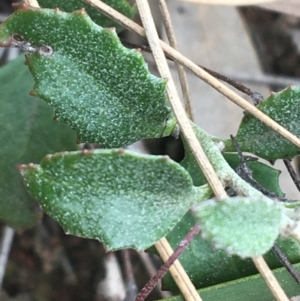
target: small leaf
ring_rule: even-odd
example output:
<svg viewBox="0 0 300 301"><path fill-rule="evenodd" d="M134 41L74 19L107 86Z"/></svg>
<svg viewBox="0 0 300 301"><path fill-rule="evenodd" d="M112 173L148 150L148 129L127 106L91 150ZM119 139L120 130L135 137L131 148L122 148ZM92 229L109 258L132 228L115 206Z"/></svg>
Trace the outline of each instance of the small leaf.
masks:
<svg viewBox="0 0 300 301"><path fill-rule="evenodd" d="M66 12L72 12L79 9L84 8L93 21L103 27L116 27L117 30L120 31L124 28L123 27L108 17L102 14L97 10L89 5L85 3L81 0L70 0L66 1L56 0L39 0L39 5L43 8L51 8L53 9L58 8ZM104 0L102 1L127 17L132 18L136 12L136 8L134 5L132 8L126 0Z"/></svg>
<svg viewBox="0 0 300 301"><path fill-rule="evenodd" d="M300 154L300 149L298 148L257 119L251 115L246 114L242 120L236 138L242 150L243 151L252 153L262 158L272 161L279 159L291 159ZM274 93L256 107L276 121L296 136L300 136L300 125L299 121L300 117L300 86L296 86L292 87L289 87L278 93ZM233 151L234 149L230 140L225 141L226 151Z"/></svg>
<svg viewBox="0 0 300 301"><path fill-rule="evenodd" d="M255 180L265 188L271 192L273 192L280 196L285 196L281 189L279 185L279 179L280 171L265 164L257 161L251 161L246 164L252 172L252 176L254 180ZM185 145L185 152L186 150L185 158L180 163L190 174L193 180L195 186L200 186L208 183L203 173L199 167L193 155L190 151L187 145ZM237 154L233 153L223 153L224 158L231 167L233 169L237 168L240 163L240 160Z"/></svg>
<svg viewBox="0 0 300 301"><path fill-rule="evenodd" d="M204 238L211 240L217 248L224 249L230 254L235 254L243 258L248 257L253 257L265 254L273 245L279 234L279 230L281 222L284 218L282 205L274 201L263 196L259 197L245 197L237 196L221 201L209 200L201 203L193 208L193 211L197 220L201 227L201 232Z"/></svg>
<svg viewBox="0 0 300 301"><path fill-rule="evenodd" d="M180 261L188 275L197 289L219 284L237 279L256 274L258 273L251 259L242 259L236 255L228 256L224 250L217 249L213 248L211 242L202 238L198 234L193 240L189 246L180 257ZM196 222L194 217L189 211L178 224L170 231L166 237L173 249L177 247L180 242ZM299 244L292 239L288 239L284 240L278 239L276 243L288 258L292 264L300 261ZM167 273L162 282L163 289L177 293L180 291L169 273ZM271 269L280 268L282 265L272 250L263 256ZM153 247L149 250L157 254Z"/></svg>
<svg viewBox="0 0 300 301"><path fill-rule="evenodd" d="M195 188L187 171L178 164L166 157L145 155L141 155L121 150L96 150L89 153L74 152L70 153L61 153L43 158L41 165L23 167L22 173L27 183L29 191L40 203L45 212L58 221L67 232L75 235L100 240L109 251L124 248L133 248L142 250L153 244L171 230L192 205L208 197L211 193L210 187L206 186Z"/></svg>
<svg viewBox="0 0 300 301"><path fill-rule="evenodd" d="M41 215L37 209L37 205L26 191L21 177L17 170L16 166L24 162L40 161L48 152L55 152L61 150L72 150L76 149L76 136L74 132L64 124L57 123L52 120L53 113L50 107L41 101L33 98L28 93L33 84L33 79L28 69L24 64L24 57L21 56L0 69L0 140L1 144L0 151L0 219L14 228L22 228L31 226L36 223Z"/></svg>
<svg viewBox="0 0 300 301"><path fill-rule="evenodd" d="M13 43L21 43L13 40L11 36L17 34L33 45L49 46L48 51L51 53L47 55L37 47L37 53L28 55L27 63L35 79L36 83L32 93L49 103L54 109L57 119L68 124L77 132L79 140L83 142L98 143L104 148L118 147L127 145L144 138L155 137L170 135L175 127L176 121L166 103L165 81L150 74L141 54L136 50L123 47L114 31L102 28L94 23L84 12L80 11L69 14L47 9L30 9L23 7L14 14L0 26L0 44L9 46Z"/></svg>

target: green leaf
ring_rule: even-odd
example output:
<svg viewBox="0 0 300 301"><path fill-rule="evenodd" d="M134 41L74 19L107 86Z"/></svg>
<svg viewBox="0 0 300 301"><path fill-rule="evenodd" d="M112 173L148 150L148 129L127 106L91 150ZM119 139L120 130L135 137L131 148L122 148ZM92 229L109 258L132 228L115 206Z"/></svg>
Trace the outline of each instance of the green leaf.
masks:
<svg viewBox="0 0 300 301"><path fill-rule="evenodd" d="M247 165L252 172L252 176L254 180L255 180L265 188L271 192L273 192L280 196L285 196L281 189L279 185L279 179L280 171L267 165L257 161L252 162L248 162ZM200 186L208 183L203 173L199 167L193 155L189 149L187 145L185 145L185 158L180 163L190 174L193 180L194 186ZM240 163L240 160L237 154L233 153L223 153L224 158L230 166L233 169L237 168Z"/></svg>
<svg viewBox="0 0 300 301"><path fill-rule="evenodd" d="M261 195L261 197L256 196L250 197L245 197L239 196L233 197L229 197L225 200L217 201L213 199L203 202L198 205L193 207L193 211L198 222L200 224L202 236L207 239L211 240L217 248L225 249L228 254L235 254L243 258L248 257L255 257L266 253L273 245L279 234L280 225L283 220L283 208L281 204L276 202Z"/></svg>
<svg viewBox="0 0 300 301"><path fill-rule="evenodd" d="M216 300L229 301L273 301L274 297L263 279L259 274L254 276L246 277L242 279L237 280L199 290L199 293L203 301L218 301ZM276 278L287 295L289 297L291 297L299 295L299 285L292 277L286 269L287 268L280 268L273 271ZM184 301L185 299L180 296L175 296L173 297L162 300L166 301ZM295 265L296 270L300 273L300 263Z"/></svg>
<svg viewBox="0 0 300 301"><path fill-rule="evenodd" d="M290 159L300 154L300 149L276 133L257 119L251 115L246 114L242 120L236 138L242 150L243 151L252 153L262 158L272 161L279 159ZM300 117L300 86L291 86L278 93L274 93L256 107L276 121L288 130L297 136L300 136L300 125L299 121ZM226 151L230 151L234 150L231 140L225 141Z"/></svg>
<svg viewBox="0 0 300 301"><path fill-rule="evenodd" d="M42 160L41 165L23 167L22 173L27 183L29 191L40 203L45 212L58 221L67 232L75 235L100 240L109 251L124 248L134 248L138 250L142 250L152 245L172 229L192 205L210 196L212 190L207 186L197 188L192 185L192 181L187 171L178 164L167 157L136 154L122 150L96 150L88 153L75 152L71 153L61 153L46 157Z"/></svg>
<svg viewBox="0 0 300 301"><path fill-rule="evenodd" d="M50 107L41 101L30 97L28 93L33 84L32 76L24 64L24 57L21 56L0 69L0 140L1 144L0 153L0 219L15 228L22 228L31 226L39 219L40 213L37 209L36 204L27 192L23 183L22 178L18 172L16 166L21 163L41 160L47 153L62 150L74 150L76 147L75 142L76 140L75 133L66 126L52 120L53 113Z"/></svg>
<svg viewBox="0 0 300 301"><path fill-rule="evenodd" d="M70 0L66 1L58 0L39 0L39 5L43 8L48 8L53 9L58 8L66 12L72 12L79 9L84 8L93 21L103 27L116 27L117 31L122 31L123 27L106 16L102 14L97 10L89 5L85 3L81 0ZM126 0L104 0L102 1L127 17L132 18L136 12L136 7L134 6L131 7Z"/></svg>
<svg viewBox="0 0 300 301"><path fill-rule="evenodd" d="M70 125L77 132L79 141L99 144L104 148L124 146L147 137L160 137L172 133L176 123L175 119L166 103L165 81L150 74L141 54L136 50L123 47L114 31L102 28L94 23L84 12L80 11L69 14L47 9L27 9L23 7L14 14L4 23L0 27L0 44L9 46L13 43L21 44L12 40L11 36L16 33L32 44L42 46L47 45L53 47L53 53L45 53L45 47L28 56L27 62L36 82L34 89L32 93L49 103L54 109L57 119Z"/></svg>
<svg viewBox="0 0 300 301"><path fill-rule="evenodd" d="M224 250L214 249L210 241L204 239L198 234L193 240L189 246L180 257L180 261L188 275L197 289L206 287L253 275L258 273L251 259L242 259L236 255L228 256ZM166 237L173 249L177 247L180 242L196 222L194 217L189 211L183 218L172 230ZM299 243L291 239L282 240L278 239L276 243L292 263L300 262ZM177 287L169 272L162 280L163 289L176 293L180 292ZM264 257L270 268L275 269L283 266L271 250ZM153 247L149 250L157 254Z"/></svg>

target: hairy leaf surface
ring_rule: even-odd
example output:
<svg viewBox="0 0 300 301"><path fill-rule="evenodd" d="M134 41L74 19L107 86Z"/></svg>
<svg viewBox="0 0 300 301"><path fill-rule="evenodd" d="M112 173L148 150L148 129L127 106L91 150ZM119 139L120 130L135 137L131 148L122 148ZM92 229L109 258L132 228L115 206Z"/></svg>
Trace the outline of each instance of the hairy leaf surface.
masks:
<svg viewBox="0 0 300 301"><path fill-rule="evenodd" d="M55 152L63 150L72 150L76 149L76 136L74 132L64 124L57 123L52 120L53 113L51 108L41 101L32 97L28 94L33 84L33 79L28 69L24 64L24 55L9 63L4 67L0 68L0 140L1 144L0 153L0 219L15 228L21 228L33 225L38 219L40 215L36 209L36 204L27 192L21 177L17 170L16 166L21 163L39 161L49 152Z"/></svg>
<svg viewBox="0 0 300 301"><path fill-rule="evenodd" d="M27 183L29 191L40 203L45 212L58 221L68 233L79 236L97 239L103 242L107 250L113 250L130 247L142 250L152 245L171 230L188 210L190 206L209 197L211 191L206 185L199 188L194 187L187 171L178 164L166 157L145 155L141 155L121 150L97 150L87 153L76 152L70 153L60 153L44 158L40 165L22 167L22 173Z"/></svg>
<svg viewBox="0 0 300 301"><path fill-rule="evenodd" d="M209 240L205 240L198 234L193 240L189 246L180 257L180 261L192 281L197 289L206 287L253 275L258 273L251 259L243 259L234 255L230 256L223 250L214 248ZM189 211L183 218L172 230L166 237L174 250L180 242L196 222L194 217ZM292 263L296 263L300 261L299 243L292 239L288 239L284 240L278 239L276 243ZM263 256L272 270L273 269L281 267L282 265L272 250ZM171 291L175 293L179 292L177 286L169 273L163 278L163 289ZM152 247L151 252L156 252Z"/></svg>
<svg viewBox="0 0 300 301"><path fill-rule="evenodd" d="M265 254L273 245L279 234L280 224L283 219L283 212L281 204L267 198L262 195L260 198L256 196L252 197L245 197L239 196L233 197L229 197L225 200L217 201L213 199L203 202L198 205L193 207L193 212L197 220L201 227L201 232L203 237L212 241L217 248L225 249L228 254L236 254L243 258L259 256Z"/></svg>
<svg viewBox="0 0 300 301"><path fill-rule="evenodd" d="M70 0L66 1L58 0L39 0L39 5L43 8L51 8L53 9L58 8L66 12L72 12L79 9L84 8L93 21L103 27L115 27L119 31L123 29L123 27L98 11L94 8L87 4L81 0ZM104 0L102 1L127 17L131 18L135 15L136 10L135 6L131 7L126 0Z"/></svg>
<svg viewBox="0 0 300 301"><path fill-rule="evenodd" d="M30 9L24 5L4 23L0 27L0 44L8 46L14 44L23 45L22 42L14 41L11 36L17 34L37 48L37 53L28 54L27 62L36 82L32 94L37 96L44 100L53 107L57 119L70 125L77 133L80 141L100 144L104 148L108 148L124 146L147 137L159 137L171 134L176 122L166 103L165 81L150 74L141 54L135 50L123 47L114 31L97 26L82 10L70 14L47 9ZM45 49L45 45L50 46L54 51Z"/></svg>
<svg viewBox="0 0 300 301"><path fill-rule="evenodd" d="M257 119L253 115L246 114L242 120L236 138L242 150L248 152L252 153L262 158L272 161L279 159L291 159L300 154L300 149L298 148ZM272 95L256 107L276 121L292 133L299 137L300 137L300 125L299 121L300 117L300 86L293 86ZM225 141L226 151L233 151L234 149L230 140Z"/></svg>

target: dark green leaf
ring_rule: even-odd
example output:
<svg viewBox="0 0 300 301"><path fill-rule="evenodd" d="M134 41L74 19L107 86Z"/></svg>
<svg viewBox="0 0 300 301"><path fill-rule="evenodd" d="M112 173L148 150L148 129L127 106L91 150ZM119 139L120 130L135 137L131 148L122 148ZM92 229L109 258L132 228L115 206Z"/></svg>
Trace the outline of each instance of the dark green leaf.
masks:
<svg viewBox="0 0 300 301"><path fill-rule="evenodd" d="M198 236L196 236L187 249L180 257L180 261L192 281L197 289L219 284L251 275L257 274L257 271L251 259L242 259L236 255L228 256L225 251L219 249L213 248L211 242L202 238L199 234ZM194 224L197 222L191 213L187 213L184 217L167 236L167 238L173 249L175 249ZM284 240L277 239L277 244L287 256L292 263L300 262L299 244L292 239ZM163 289L178 293L179 291L174 281L169 273L163 278ZM281 267L282 265L272 251L269 251L264 257L271 268L274 269ZM151 252L155 252L154 248L151 248Z"/></svg>
<svg viewBox="0 0 300 301"><path fill-rule="evenodd" d="M47 9L27 9L23 7L19 10L0 26L0 44L8 46L14 43L20 44L20 42L12 42L11 36L16 33L34 45L47 45L53 47L53 53L46 55L44 49L29 55L27 62L36 82L33 93L49 103L54 109L57 119L70 125L77 133L80 141L100 144L103 148L118 147L127 145L144 138L168 135L173 131L176 121L166 103L165 81L150 74L141 54L135 50L130 50L122 46L118 38L114 32L108 29L104 29L92 22L90 18L84 13L79 11L69 14Z"/></svg>
<svg viewBox="0 0 300 301"><path fill-rule="evenodd" d="M208 186L194 187L187 171L178 164L167 157L145 155L141 155L121 150L97 150L87 153L76 152L70 153L61 153L46 157L42 160L41 165L29 166L24 166L22 170L23 175L28 184L29 191L40 203L45 211L60 223L67 232L79 236L97 239L103 242L105 247L109 250L131 247L140 250L147 248L169 232L188 210L190 206L209 197L211 191Z"/></svg>
<svg viewBox="0 0 300 301"><path fill-rule="evenodd" d="M272 161L279 159L290 159L300 154L300 150L298 148L257 119L251 115L246 114L242 120L236 138L240 146L243 151L252 153L262 158ZM256 107L259 109L298 137L300 136L300 125L299 121L300 117L300 87L296 86L292 87L289 87L278 93L273 94ZM225 141L226 151L233 151L234 149L230 140Z"/></svg>
<svg viewBox="0 0 300 301"><path fill-rule="evenodd" d="M256 275L237 280L199 290L199 293L203 301L220 301L218 300L227 301L274 301L274 297L264 281L260 275ZM285 268L280 268L273 271L274 275L278 280L281 286L287 295L289 297L298 296L300 292L299 286ZM173 297L162 300L166 301L184 301L185 299L180 296L175 296ZM295 265L297 272L300 273L300 265L299 263Z"/></svg>
<svg viewBox="0 0 300 301"><path fill-rule="evenodd" d="M260 162L255 161L246 163L252 172L252 177L260 184L265 188L271 192L273 192L280 196L284 196L284 195L280 188L279 183L279 179L280 171L276 169L266 165ZM206 184L207 182L193 155L185 144L185 150L186 152L184 160L180 163L184 168L188 170L193 180L195 186L200 186ZM231 153L223 153L223 155L228 164L234 169L238 167L240 160L237 154Z"/></svg>
<svg viewBox="0 0 300 301"><path fill-rule="evenodd" d="M52 120L53 113L50 107L41 101L30 97L28 93L33 84L32 76L24 64L25 57L21 56L4 67L0 69L0 140L1 144L0 153L0 218L11 226L17 228L21 228L31 226L37 221L40 214L37 212L35 203L26 191L21 177L16 168L18 164L40 160L48 153L63 150L70 150L75 149L76 134L66 126Z"/></svg>
<svg viewBox="0 0 300 301"><path fill-rule="evenodd" d="M53 9L58 8L66 12L72 12L79 9L84 8L93 21L103 27L115 27L119 31L123 29L120 25L87 4L80 0L67 0L69 1L61 0L39 0L39 5L43 8L51 8ZM112 7L119 12L128 17L131 18L133 17L136 11L135 5L132 8L126 0L103 0L103 2Z"/></svg>

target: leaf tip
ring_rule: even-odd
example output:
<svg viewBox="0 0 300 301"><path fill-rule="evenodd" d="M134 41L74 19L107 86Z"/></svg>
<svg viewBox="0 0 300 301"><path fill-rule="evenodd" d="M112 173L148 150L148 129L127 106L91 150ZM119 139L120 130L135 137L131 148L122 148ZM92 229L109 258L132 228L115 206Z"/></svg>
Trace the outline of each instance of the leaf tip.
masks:
<svg viewBox="0 0 300 301"><path fill-rule="evenodd" d="M83 16L87 16L88 14L86 12L85 8L83 7L77 10L72 13L74 15Z"/></svg>
<svg viewBox="0 0 300 301"><path fill-rule="evenodd" d="M36 169L38 165L31 163L27 164L27 165L25 164L17 165L17 169L21 172L29 169Z"/></svg>
<svg viewBox="0 0 300 301"><path fill-rule="evenodd" d="M118 149L117 153L121 155L125 153L125 149L123 148L119 148L121 149Z"/></svg>
<svg viewBox="0 0 300 301"><path fill-rule="evenodd" d="M111 27L107 29L109 30L109 31L115 34L116 34L116 28L115 27Z"/></svg>
<svg viewBox="0 0 300 301"><path fill-rule="evenodd" d="M18 10L20 7L21 6L20 3L12 3L12 5L11 5L14 11Z"/></svg>
<svg viewBox="0 0 300 301"><path fill-rule="evenodd" d="M33 96L37 96L37 94L36 90L32 89L29 93L29 95Z"/></svg>
<svg viewBox="0 0 300 301"><path fill-rule="evenodd" d="M93 153L94 151L95 150L87 149L83 149L81 153L83 155L88 155Z"/></svg>
<svg viewBox="0 0 300 301"><path fill-rule="evenodd" d="M27 10L32 8L34 8L29 5L25 3L22 4L17 7L19 10Z"/></svg>
<svg viewBox="0 0 300 301"><path fill-rule="evenodd" d="M163 156L162 155L162 160L163 162L167 162L170 161L170 157L167 155Z"/></svg>

